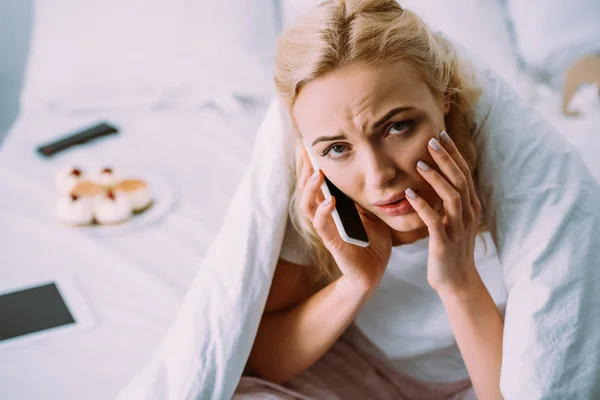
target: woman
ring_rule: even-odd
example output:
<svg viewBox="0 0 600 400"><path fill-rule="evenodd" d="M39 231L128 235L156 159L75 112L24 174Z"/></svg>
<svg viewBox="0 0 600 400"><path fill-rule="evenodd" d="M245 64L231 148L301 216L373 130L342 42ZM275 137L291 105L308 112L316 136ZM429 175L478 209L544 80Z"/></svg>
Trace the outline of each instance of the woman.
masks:
<svg viewBox="0 0 600 400"><path fill-rule="evenodd" d="M393 1L325 2L282 35L278 51L276 82L280 96L290 107L290 115L296 130L318 158L323 173L312 171L305 149L299 167L297 190L293 198L291 215L304 240L300 240L289 230L249 364L255 373L269 380L283 382L308 368L322 356L354 320L379 286L386 268L403 268L398 265L389 265L392 249L429 238L426 274L431 296L438 296L441 302L432 304L446 313L475 390L480 398L498 398L503 324L501 315L477 271L474 250L481 208L473 180L475 156L469 137L473 127L472 114L478 93L448 42L432 33L416 16ZM366 249L342 242L330 216L336 199L324 199L319 188L324 175L356 202L371 242ZM305 258L283 255L309 243Z"/></svg>
<svg viewBox="0 0 600 400"><path fill-rule="evenodd" d="M476 156L470 137L473 125L473 111L479 92L448 41L430 31L419 18L392 0L347 1L326 1L284 32L279 41L275 78L280 98L288 106L295 133L311 148L300 148L296 172L297 186L290 207L293 226L289 226L261 323L248 364L248 371L269 381L286 382L303 372L321 358L361 313L365 304L377 295L386 269L398 272L404 267L395 252L402 254L405 245L428 243L426 266L420 268L429 286L416 295L422 302L410 311L405 302L379 318L372 318L373 312L366 313L359 328L387 358L398 358L397 369L410 376L412 367L424 372L413 379L446 382L470 379L479 398L500 398L500 376L503 318L479 274L475 260L476 236L480 229L481 204L476 193L474 179ZM423 334L409 337L398 330L396 343L385 343L386 332L377 332L379 321L405 317L407 313L429 313L435 321L446 316L467 369L457 367L457 354L447 353L441 367L430 368L407 361L448 348L448 342L440 341L409 356L400 352L422 347L422 336L429 333L425 318L419 328ZM365 249L342 241L331 218L336 198L324 198L319 188L325 176L356 203L371 242ZM391 304L398 299L397 292L412 284L399 278L393 290L379 297L378 304ZM316 155L322 171L313 171L306 150Z"/></svg>

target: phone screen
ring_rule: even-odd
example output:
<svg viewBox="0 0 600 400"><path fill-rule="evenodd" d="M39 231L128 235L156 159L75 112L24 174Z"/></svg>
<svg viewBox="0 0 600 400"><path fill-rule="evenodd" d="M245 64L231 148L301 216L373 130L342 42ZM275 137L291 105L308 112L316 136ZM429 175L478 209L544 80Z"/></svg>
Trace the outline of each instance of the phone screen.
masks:
<svg viewBox="0 0 600 400"><path fill-rule="evenodd" d="M346 195L339 189L325 176L325 181L332 196L336 199L336 203L335 207L339 214L345 231L349 237L365 242L370 241L365 230L354 202L351 198Z"/></svg>
<svg viewBox="0 0 600 400"><path fill-rule="evenodd" d="M52 328L75 323L73 316L64 301L55 283L47 284L0 295L0 341Z"/></svg>

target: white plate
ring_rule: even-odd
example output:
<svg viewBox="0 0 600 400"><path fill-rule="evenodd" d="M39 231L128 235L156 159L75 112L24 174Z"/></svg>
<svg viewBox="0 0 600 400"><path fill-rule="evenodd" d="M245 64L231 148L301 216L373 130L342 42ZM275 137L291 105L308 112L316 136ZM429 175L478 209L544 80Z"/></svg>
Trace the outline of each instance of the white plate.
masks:
<svg viewBox="0 0 600 400"><path fill-rule="evenodd" d="M145 211L139 214L135 214L128 220L118 224L110 225L102 225L96 224L87 226L69 227L65 226L65 229L77 230L91 234L106 236L125 234L136 231L157 222L167 215L170 210L173 203L173 192L170 186L162 179L155 175L141 174L127 174L126 177L138 178L144 180L147 184L153 196L153 204Z"/></svg>

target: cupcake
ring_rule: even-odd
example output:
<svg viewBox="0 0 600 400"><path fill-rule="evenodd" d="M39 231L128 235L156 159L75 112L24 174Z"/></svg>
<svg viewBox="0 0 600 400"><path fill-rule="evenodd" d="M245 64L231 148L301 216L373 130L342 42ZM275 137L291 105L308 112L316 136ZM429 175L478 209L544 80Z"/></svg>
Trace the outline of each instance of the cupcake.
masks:
<svg viewBox="0 0 600 400"><path fill-rule="evenodd" d="M100 200L94 203L94 213L96 222L103 225L109 225L121 223L129 219L132 214L132 209L131 204L125 196L116 193L111 190L109 190Z"/></svg>
<svg viewBox="0 0 600 400"><path fill-rule="evenodd" d="M135 179L128 179L120 182L112 189L115 193L120 194L127 198L130 202L134 212L138 213L144 211L152 205L153 199L152 195L148 186L143 180Z"/></svg>
<svg viewBox="0 0 600 400"><path fill-rule="evenodd" d="M94 217L93 207L91 199L78 196L74 194L63 196L59 199L56 209L56 214L59 220L66 225L77 226L89 225L89 224L93 223Z"/></svg>
<svg viewBox="0 0 600 400"><path fill-rule="evenodd" d="M107 189L112 187L118 183L120 179L118 175L113 168L106 167L98 171L97 171L92 175L91 180L98 185Z"/></svg>
<svg viewBox="0 0 600 400"><path fill-rule="evenodd" d="M74 167L62 169L56 173L55 178L55 185L58 190L61 194L67 194L71 192L74 186L75 186L81 181L85 179L85 174L81 169Z"/></svg>

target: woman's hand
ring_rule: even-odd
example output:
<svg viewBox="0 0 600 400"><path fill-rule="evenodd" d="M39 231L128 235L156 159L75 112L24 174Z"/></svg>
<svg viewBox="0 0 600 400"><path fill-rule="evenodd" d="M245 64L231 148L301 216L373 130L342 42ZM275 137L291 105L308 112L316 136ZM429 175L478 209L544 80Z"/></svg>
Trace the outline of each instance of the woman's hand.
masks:
<svg viewBox="0 0 600 400"><path fill-rule="evenodd" d="M447 133L443 131L440 135L442 144L432 137L427 147L441 174L421 161L417 164L417 170L434 189L443 201L444 217L437 214L425 200L417 195L412 198L410 188L406 192L408 200L427 226L430 234L427 273L429 284L438 292L442 289L459 290L468 286L478 274L474 260L474 249L481 206L476 194L472 177L466 162Z"/></svg>
<svg viewBox="0 0 600 400"><path fill-rule="evenodd" d="M344 242L338 232L331 214L335 206L335 198L331 198L331 202L326 201L320 188L324 178L321 170L315 173L305 148L303 148L303 169L296 189L301 192L301 198L302 210L308 217L327 248L334 258L344 276L348 278L349 282L363 290L372 291L377 287L386 268L391 254L392 242L391 229L381 220L356 204L357 209L369 238L369 246L365 248Z"/></svg>

